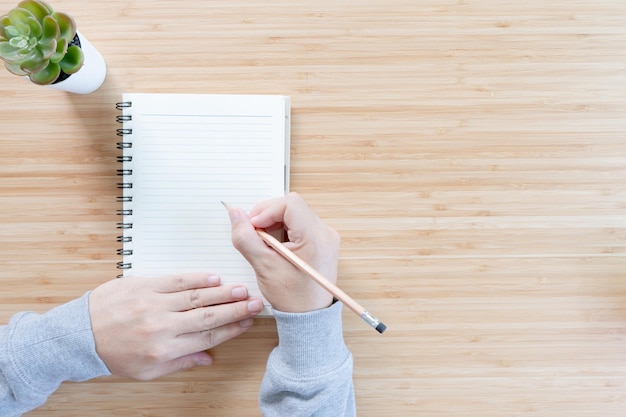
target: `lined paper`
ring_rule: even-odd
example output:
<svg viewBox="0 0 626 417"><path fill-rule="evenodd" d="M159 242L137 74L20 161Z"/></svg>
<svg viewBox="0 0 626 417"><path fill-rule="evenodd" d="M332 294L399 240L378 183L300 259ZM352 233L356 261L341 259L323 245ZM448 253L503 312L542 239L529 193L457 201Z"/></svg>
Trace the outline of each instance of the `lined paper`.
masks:
<svg viewBox="0 0 626 417"><path fill-rule="evenodd" d="M124 222L133 226L125 231L133 240L124 244L124 250L132 250L132 255L124 256L124 262L133 266L124 272L124 276L153 276L198 271L217 272L225 283L244 283L253 295L260 296L253 269L232 246L230 224L227 213L220 201L248 210L265 199L284 195L288 188L289 136L289 98L280 96L135 94L124 94L123 101L133 103L123 114L132 116L132 121L124 122L124 128L133 130L125 139L133 147L124 149L124 155L132 157L132 162L124 162L124 169L133 171L124 179L133 186L124 190L126 196L132 197L132 202L124 202L124 209L133 211L124 217Z"/></svg>

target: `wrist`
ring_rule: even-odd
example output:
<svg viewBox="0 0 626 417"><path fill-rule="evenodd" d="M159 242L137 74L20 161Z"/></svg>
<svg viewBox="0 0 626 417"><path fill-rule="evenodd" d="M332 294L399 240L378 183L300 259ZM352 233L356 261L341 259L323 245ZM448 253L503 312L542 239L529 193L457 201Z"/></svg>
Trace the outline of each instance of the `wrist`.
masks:
<svg viewBox="0 0 626 417"><path fill-rule="evenodd" d="M303 293L302 297L292 296L282 296L277 299L271 297L271 295L267 297L270 303L275 310L286 313L306 313L321 310L327 308L333 304L333 296L320 288L323 293L316 296L310 292Z"/></svg>

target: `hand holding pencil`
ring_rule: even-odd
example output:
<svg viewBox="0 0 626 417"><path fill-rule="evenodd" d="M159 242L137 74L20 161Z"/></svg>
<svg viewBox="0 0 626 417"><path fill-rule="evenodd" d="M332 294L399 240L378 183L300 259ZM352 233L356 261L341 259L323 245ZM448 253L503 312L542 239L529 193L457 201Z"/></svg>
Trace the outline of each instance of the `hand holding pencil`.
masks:
<svg viewBox="0 0 626 417"><path fill-rule="evenodd" d="M333 296L341 301L381 334L387 327L335 285L336 280L340 238L338 234L318 217L298 194L291 193L284 197L268 200L256 206L249 215L237 208L225 205L228 210L232 225L232 239L235 246L255 269L260 289L275 309L286 312L305 312L325 308L331 304ZM281 242L272 236L271 231L285 230L288 236L287 242Z"/></svg>
<svg viewBox="0 0 626 417"><path fill-rule="evenodd" d="M289 242L284 242L285 246L321 273L331 282L336 282L340 239L338 234L318 217L298 194L292 193L284 197L267 200L253 208L249 216L239 208L227 206L233 228L232 236L233 244L255 269L260 290L275 309L286 312L305 312L328 307L332 302L333 296L309 278L305 272L301 271L263 241L257 233L257 229L262 229L270 233L285 229Z"/></svg>

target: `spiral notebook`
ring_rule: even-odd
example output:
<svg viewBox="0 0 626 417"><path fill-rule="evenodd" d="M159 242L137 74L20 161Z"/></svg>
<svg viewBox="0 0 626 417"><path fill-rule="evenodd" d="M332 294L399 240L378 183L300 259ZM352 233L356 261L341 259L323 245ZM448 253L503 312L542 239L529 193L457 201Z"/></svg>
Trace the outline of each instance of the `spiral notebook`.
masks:
<svg viewBox="0 0 626 417"><path fill-rule="evenodd" d="M121 164L119 187L122 191L118 199L122 204L118 253L122 258L118 264L123 276L154 276L200 271L220 274L223 283L241 283L247 286L251 295L261 296L253 270L231 243L231 228L227 212L220 201L249 210L264 199L285 195L289 188L290 99L286 96L182 94L125 94L117 107L122 113L116 119L122 125L116 133L123 138L118 144L121 154L118 159ZM264 315L270 315L269 305L265 299Z"/></svg>

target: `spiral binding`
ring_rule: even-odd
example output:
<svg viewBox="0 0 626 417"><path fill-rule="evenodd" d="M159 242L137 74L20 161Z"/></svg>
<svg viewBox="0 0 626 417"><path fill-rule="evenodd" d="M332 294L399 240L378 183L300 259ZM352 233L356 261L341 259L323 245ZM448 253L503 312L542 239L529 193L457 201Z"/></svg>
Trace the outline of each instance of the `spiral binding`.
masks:
<svg viewBox="0 0 626 417"><path fill-rule="evenodd" d="M121 129L117 129L117 136L123 137L124 136L131 135L132 133L132 129L127 129L119 128ZM132 143L122 142L118 142L117 144L117 148L120 149L128 148L132 148Z"/></svg>
<svg viewBox="0 0 626 417"><path fill-rule="evenodd" d="M121 177L122 181L117 184L118 189L132 189L133 183L129 180L132 175L132 169L123 168L117 170L117 175ZM133 133L131 128L123 127L117 129L116 133L118 137L124 138L129 136ZM117 149L123 151L132 148L132 142L123 139L117 143ZM117 222L117 228L123 231L125 231L133 228L133 223L126 221ZM132 121L132 115L117 115L116 122L120 124ZM117 162L122 164L132 162L132 156L122 154L117 157ZM133 254L133 249L120 248L116 250L118 256L129 256ZM117 237L117 242L122 243L132 243L132 236L122 234ZM132 263L121 261L117 263L117 269L124 270L132 269ZM120 102L116 104L116 109L122 111L133 106L131 102ZM132 196L124 195L119 195L116 202L127 203L132 203ZM117 210L117 215L127 217L133 214L132 209Z"/></svg>

